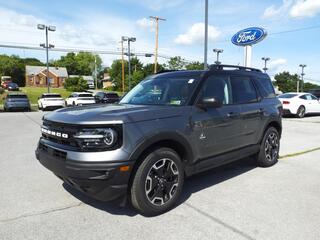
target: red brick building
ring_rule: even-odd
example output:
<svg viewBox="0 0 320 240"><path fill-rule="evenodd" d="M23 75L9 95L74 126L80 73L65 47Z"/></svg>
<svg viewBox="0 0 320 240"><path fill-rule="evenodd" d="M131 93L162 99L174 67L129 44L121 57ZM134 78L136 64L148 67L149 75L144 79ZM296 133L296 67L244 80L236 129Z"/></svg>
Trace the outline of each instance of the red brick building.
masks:
<svg viewBox="0 0 320 240"><path fill-rule="evenodd" d="M25 75L26 86L43 87L47 86L46 79L46 74L47 70L45 66L26 66L26 77ZM69 77L68 76L67 69L64 67L50 67L49 70L49 78L51 81L50 86L53 87L63 87L64 80Z"/></svg>

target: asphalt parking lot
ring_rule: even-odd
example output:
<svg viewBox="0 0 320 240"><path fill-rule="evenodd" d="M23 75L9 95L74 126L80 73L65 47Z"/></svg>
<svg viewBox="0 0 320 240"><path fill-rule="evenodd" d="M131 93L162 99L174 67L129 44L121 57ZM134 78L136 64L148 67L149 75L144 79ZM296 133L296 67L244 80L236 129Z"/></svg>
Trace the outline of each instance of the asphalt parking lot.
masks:
<svg viewBox="0 0 320 240"><path fill-rule="evenodd" d="M0 239L33 239L158 239L309 239L320 239L320 132L320 116L307 117L303 119L289 118L283 120L283 135L281 143L281 160L275 166L265 169L255 167L250 158L242 161L192 177L186 181L183 197L179 205L171 211L160 216L149 218L144 217L129 208L121 208L111 204L92 200L62 184L60 180L39 164L34 155L34 151L39 137L42 112L17 113L0 113L0 190Z"/></svg>

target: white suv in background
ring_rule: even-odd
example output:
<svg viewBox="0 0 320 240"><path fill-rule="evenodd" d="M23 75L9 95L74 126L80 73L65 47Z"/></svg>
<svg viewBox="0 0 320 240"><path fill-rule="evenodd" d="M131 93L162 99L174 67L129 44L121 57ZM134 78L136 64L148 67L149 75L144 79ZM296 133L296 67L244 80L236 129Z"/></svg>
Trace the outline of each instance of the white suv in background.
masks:
<svg viewBox="0 0 320 240"><path fill-rule="evenodd" d="M55 109L64 107L64 100L61 96L60 94L52 93L43 93L38 99L38 106L39 110Z"/></svg>
<svg viewBox="0 0 320 240"><path fill-rule="evenodd" d="M92 94L91 93L83 92L75 92L71 94L65 101L66 106L79 106L93 104L95 103L95 100Z"/></svg>

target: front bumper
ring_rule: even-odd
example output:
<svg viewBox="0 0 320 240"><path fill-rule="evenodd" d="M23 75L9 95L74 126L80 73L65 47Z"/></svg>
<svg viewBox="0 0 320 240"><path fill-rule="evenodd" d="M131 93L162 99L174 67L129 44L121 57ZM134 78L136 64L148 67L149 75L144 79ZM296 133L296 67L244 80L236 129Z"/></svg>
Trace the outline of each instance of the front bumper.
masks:
<svg viewBox="0 0 320 240"><path fill-rule="evenodd" d="M76 161L68 159L66 153L62 150L54 148L48 145L45 145L40 141L36 150L36 156L40 163L68 184L89 196L102 201L111 201L117 199L126 195L130 176L133 165L133 161L113 162ZM129 171L120 171L120 167L129 166Z"/></svg>

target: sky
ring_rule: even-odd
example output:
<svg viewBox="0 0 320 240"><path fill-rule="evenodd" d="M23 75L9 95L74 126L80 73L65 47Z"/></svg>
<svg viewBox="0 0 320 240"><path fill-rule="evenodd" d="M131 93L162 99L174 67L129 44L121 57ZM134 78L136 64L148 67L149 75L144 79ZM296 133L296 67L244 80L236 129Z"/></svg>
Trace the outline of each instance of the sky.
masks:
<svg viewBox="0 0 320 240"><path fill-rule="evenodd" d="M56 26L57 31L49 33L49 41L57 48L69 48L120 51L120 42L121 36L137 37L137 41L132 44L132 52L154 52L155 40L155 26L148 16L157 16L167 19L159 23L159 54L165 56L174 56L178 55L190 61L203 61L204 4L205 0L92 0L88 1L82 0L57 0L53 1L41 0L0 0L0 44L36 46L45 41L45 34L36 27L38 23ZM241 29L254 26L266 28L268 36L261 42L253 46L252 67L263 68L262 57L270 57L269 72L271 76L283 70L288 70L292 73L300 73L299 64L307 64L305 80L320 84L320 70L319 66L320 46L318 42L320 38L320 0L227 0L222 1L214 0L209 0L209 63L216 61L212 48L221 48L225 51L221 54L220 61L226 64L243 65L244 48L231 44L231 37ZM45 51L13 49L0 47L0 54L14 54L24 57L35 57L45 61ZM109 66L113 60L120 57L113 55L101 55L104 66ZM67 53L50 52L50 59L56 59ZM152 58L140 57L143 63L153 62ZM159 62L166 61L160 57Z"/></svg>

